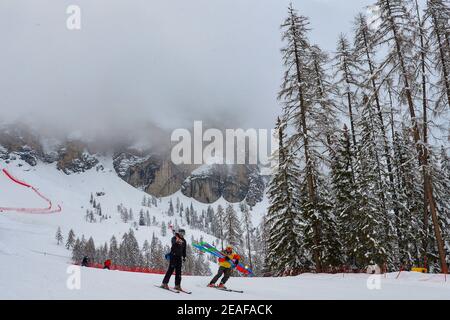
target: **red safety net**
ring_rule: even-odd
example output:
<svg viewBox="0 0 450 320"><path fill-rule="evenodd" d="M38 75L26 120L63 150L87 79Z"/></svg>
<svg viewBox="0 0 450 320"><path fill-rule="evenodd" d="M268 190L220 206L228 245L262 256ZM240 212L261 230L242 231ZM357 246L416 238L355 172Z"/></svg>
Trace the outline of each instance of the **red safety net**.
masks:
<svg viewBox="0 0 450 320"><path fill-rule="evenodd" d="M152 274L165 274L167 270L149 268L143 267L132 267L116 265L115 266L114 264L110 266L109 270L115 270L129 272L147 273ZM99 263L91 263L87 266L91 268L104 269L104 265ZM190 275L190 273L183 273L183 275Z"/></svg>
<svg viewBox="0 0 450 320"><path fill-rule="evenodd" d="M27 183L16 178L9 173L6 169L2 169L2 171L9 179L15 183L30 189L46 202L47 202L48 206L43 208L36 208L14 207L0 207L0 212L9 211L25 213L47 214L60 212L63 210L59 204L56 208L53 208L52 201L41 193L38 189Z"/></svg>

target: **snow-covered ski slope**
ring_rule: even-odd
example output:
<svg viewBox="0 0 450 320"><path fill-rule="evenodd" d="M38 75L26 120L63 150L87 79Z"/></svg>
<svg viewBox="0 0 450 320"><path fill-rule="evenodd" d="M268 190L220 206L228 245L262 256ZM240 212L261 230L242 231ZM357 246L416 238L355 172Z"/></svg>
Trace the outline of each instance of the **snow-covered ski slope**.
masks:
<svg viewBox="0 0 450 320"><path fill-rule="evenodd" d="M0 169L5 168L16 177L36 187L55 203L61 204L63 212L52 214L34 214L7 212L0 213L0 299L213 299L217 300L230 299L450 299L450 279L445 283L443 275L424 275L416 273L401 273L397 280L396 273L381 276L379 289L370 290L367 285L368 275L362 274L342 275L316 274L305 274L297 277L281 278L231 278L228 285L231 289L244 290L244 294L223 291L205 287L211 277L184 276L182 286L193 293L189 294L167 292L153 286L161 283L162 275L145 274L87 268L82 268L80 275L80 289L69 289L67 285L73 275L67 273L70 266L70 252L61 245L57 247L55 238L56 227L60 226L65 237L72 227L77 236L93 236L97 244L108 241L113 234L119 239L123 233L129 231L130 225L121 221L116 206L122 202L126 208L132 208L137 216L144 193L128 185L115 174L111 161L105 158L102 163L106 169L101 171L91 170L85 173L68 175L56 170L54 165L41 164L33 168L18 160L9 164L0 161ZM11 182L6 177L0 176L0 206L41 206L45 204L36 194ZM103 212L112 217L100 223L87 223L84 218L91 192L106 192L103 196L95 197L101 204ZM169 243L170 233L164 238L160 233L160 227L140 227L135 233L141 246L145 239L150 240L153 232L164 242ZM162 211L167 210L168 197L155 208L150 208L150 214L161 221L171 219ZM197 211L208 206L177 194L171 197L174 201L178 195L186 207L192 201ZM213 241L212 237L199 231L187 229L188 239L203 236L206 241ZM256 221L266 204L262 203L254 209ZM377 278L369 283L376 287ZM212 272L216 271L216 266L212 264Z"/></svg>
<svg viewBox="0 0 450 320"><path fill-rule="evenodd" d="M97 244L108 242L113 234L118 239L132 227L132 223L123 223L117 210L117 206L121 204L128 209L133 209L134 220L138 221L140 209L149 210L150 216L155 216L158 222L173 223L177 216L170 217L166 214L168 207L169 197L161 199L157 207L150 208L141 206L142 199L147 194L131 186L117 176L115 172L110 158L106 157L102 159L103 170L92 169L86 172L67 175L55 169L55 164L48 164L40 163L36 166L32 167L21 161L14 161L8 164L0 160L0 169L6 169L16 178L34 186L55 204L61 204L62 212L47 215L6 212L0 213L1 216L12 221L17 221L35 226L38 230L45 229L51 242L57 227L61 227L62 232L65 237L72 228L77 236L85 235L87 237L92 236ZM47 204L28 188L15 184L2 173L0 177L0 207L41 207ZM112 218L96 223L88 223L85 219L86 210L92 208L89 203L91 192L102 208L102 212ZM169 242L171 235L169 231L166 237L161 236L159 226L144 226L135 231L136 236L141 246L145 239L150 241L153 231L160 240ZM174 205L178 196L186 207L192 202L197 212L207 208L207 205L185 197L180 193L171 196ZM189 230L188 226L184 226L188 231L188 240L192 236L197 239L202 235L206 241L211 241L215 238L197 230ZM97 192L104 193L104 195L96 196ZM180 217L178 221L181 226Z"/></svg>

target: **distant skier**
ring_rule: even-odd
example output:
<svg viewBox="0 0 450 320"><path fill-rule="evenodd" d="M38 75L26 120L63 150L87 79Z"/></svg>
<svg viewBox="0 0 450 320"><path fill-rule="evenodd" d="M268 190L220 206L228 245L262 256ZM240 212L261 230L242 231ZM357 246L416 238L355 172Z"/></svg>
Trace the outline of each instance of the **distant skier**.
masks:
<svg viewBox="0 0 450 320"><path fill-rule="evenodd" d="M104 261L104 265L103 269L107 269L110 270L111 265L111 261L112 260L108 259Z"/></svg>
<svg viewBox="0 0 450 320"><path fill-rule="evenodd" d="M211 281L208 285L208 287L215 287L215 284L219 279L223 274L223 278L217 288L220 288L226 289L225 284L228 280L232 274L232 270L239 264L240 256L236 254L231 246L227 246L222 252L225 256L224 258L219 258L219 266L218 272Z"/></svg>
<svg viewBox="0 0 450 320"><path fill-rule="evenodd" d="M86 256L84 256L82 262L81 261L81 266L88 267L89 265L89 258Z"/></svg>
<svg viewBox="0 0 450 320"><path fill-rule="evenodd" d="M168 284L170 280L171 276L175 270L175 290L181 290L181 278L182 262L185 262L186 258L186 240L184 239L185 233L185 229L179 229L175 234L171 241L172 245L170 253L169 261L169 266L166 274L163 280L161 287L167 289L169 288Z"/></svg>

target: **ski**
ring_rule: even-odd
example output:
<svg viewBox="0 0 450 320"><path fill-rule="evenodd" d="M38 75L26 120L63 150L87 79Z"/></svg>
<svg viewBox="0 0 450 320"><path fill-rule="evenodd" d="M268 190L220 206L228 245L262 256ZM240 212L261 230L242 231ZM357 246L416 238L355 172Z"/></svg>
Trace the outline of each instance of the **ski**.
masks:
<svg viewBox="0 0 450 320"><path fill-rule="evenodd" d="M226 288L228 289L222 288L215 288L218 290L230 292L240 293L244 293L244 291L240 290L236 290L230 289Z"/></svg>
<svg viewBox="0 0 450 320"><path fill-rule="evenodd" d="M180 291L174 290L176 289L168 288L164 288L159 285L154 285L155 287L165 290L175 293L180 293Z"/></svg>
<svg viewBox="0 0 450 320"><path fill-rule="evenodd" d="M193 242L192 244L193 246L201 251L209 253L217 257L218 258L224 258L225 256L222 252L208 243L203 241L204 242L197 243ZM241 263L240 263L234 267L240 272L247 275L252 276L253 276L253 273L251 269Z"/></svg>
<svg viewBox="0 0 450 320"><path fill-rule="evenodd" d="M212 287L210 288L214 288L218 290L232 292L240 293L244 293L244 291L240 290L236 290L225 288L221 288L217 286Z"/></svg>
<svg viewBox="0 0 450 320"><path fill-rule="evenodd" d="M190 291L183 290L179 290L177 291L183 293L188 294L192 294L192 292ZM177 289L173 288L171 289L175 290Z"/></svg>

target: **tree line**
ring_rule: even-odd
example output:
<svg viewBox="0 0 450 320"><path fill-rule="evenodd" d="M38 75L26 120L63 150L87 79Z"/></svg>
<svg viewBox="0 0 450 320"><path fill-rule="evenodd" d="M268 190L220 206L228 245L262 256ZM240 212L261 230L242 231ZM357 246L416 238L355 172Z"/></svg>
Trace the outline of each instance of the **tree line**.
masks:
<svg viewBox="0 0 450 320"><path fill-rule="evenodd" d="M283 106L276 126L279 139L277 155L279 161L268 188L270 203L267 215L265 266L275 275L296 274L303 271L328 271L347 266L362 269L375 262L389 271L420 265L436 272L447 272L450 247L450 167L448 139L440 139L439 135L449 134L450 92L450 23L450 8L448 0L427 0L425 8L421 8L416 0L379 0L375 2L376 18L359 14L355 17L352 38L340 34L334 55L330 55L311 42L309 36L310 22L290 5L287 17L281 26L284 45L281 51L285 72L278 98Z"/></svg>
<svg viewBox="0 0 450 320"><path fill-rule="evenodd" d="M140 247L133 230L131 229L123 235L120 242L117 240L116 236L112 236L109 242L101 245L96 245L94 240L91 236L86 240L83 234L80 238L75 236L74 230L69 231L65 245L66 248L72 251L72 261L80 264L84 257L88 257L91 263L99 264L103 264L105 260L110 259L113 265L117 265L122 267L143 268L148 268L158 270L165 270L168 263L165 258L165 254L170 252L170 245L165 245L153 234L150 242L146 239L141 247ZM210 275L209 263L204 254L200 252L193 251L191 246L188 243L186 262L183 264L184 272L193 275ZM58 245L63 243L64 238L60 228L57 229L56 238Z"/></svg>

